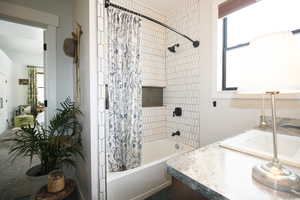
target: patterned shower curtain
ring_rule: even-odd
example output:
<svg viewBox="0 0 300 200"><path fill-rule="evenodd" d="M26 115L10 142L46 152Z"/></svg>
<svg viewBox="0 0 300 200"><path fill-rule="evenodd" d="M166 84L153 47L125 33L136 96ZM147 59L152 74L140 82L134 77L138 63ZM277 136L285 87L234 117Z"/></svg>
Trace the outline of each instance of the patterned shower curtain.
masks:
<svg viewBox="0 0 300 200"><path fill-rule="evenodd" d="M142 82L141 71L139 66L141 34L141 20L137 17L116 9L112 8L108 10L108 38L109 42L108 59L108 72L109 76L108 85L109 100L108 121L108 140L107 144L108 148L108 164L109 170L113 172L118 171L122 171L135 168L141 165L142 132Z"/></svg>
<svg viewBox="0 0 300 200"><path fill-rule="evenodd" d="M37 68L34 66L28 66L27 68L29 80L28 90L27 101L28 105L30 105L34 107L37 105Z"/></svg>

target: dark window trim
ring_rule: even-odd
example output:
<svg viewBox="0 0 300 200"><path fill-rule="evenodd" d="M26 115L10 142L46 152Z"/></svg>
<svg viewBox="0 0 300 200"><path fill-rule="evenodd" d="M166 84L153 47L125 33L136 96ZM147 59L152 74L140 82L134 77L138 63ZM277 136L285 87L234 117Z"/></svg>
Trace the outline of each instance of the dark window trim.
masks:
<svg viewBox="0 0 300 200"><path fill-rule="evenodd" d="M242 9L258 2L257 0L228 0L224 2L220 4L219 4L218 8L219 18L222 18L234 12Z"/></svg>
<svg viewBox="0 0 300 200"><path fill-rule="evenodd" d="M233 50L239 48L247 46L251 45L250 44L249 42L240 44L230 47L227 48L227 51Z"/></svg>
<svg viewBox="0 0 300 200"><path fill-rule="evenodd" d="M227 42L227 37L228 33L227 28L228 20L226 16L223 20L223 41L222 63L222 90L225 91L230 91L237 90L237 88L235 87L227 87L226 82L227 84L227 79L226 81L227 75L226 69L227 57L227 49L228 51Z"/></svg>
<svg viewBox="0 0 300 200"><path fill-rule="evenodd" d="M297 30L290 31L294 34L300 34L300 29L296 29Z"/></svg>
<svg viewBox="0 0 300 200"><path fill-rule="evenodd" d="M227 87L227 51L245 47L250 45L250 42L238 44L230 47L228 47L228 42L227 44L228 36L228 19L229 18L225 17L223 19L223 37L222 56L222 90L225 91L235 91L239 88L237 87ZM295 29L297 30L290 31L294 34L300 34L300 29Z"/></svg>

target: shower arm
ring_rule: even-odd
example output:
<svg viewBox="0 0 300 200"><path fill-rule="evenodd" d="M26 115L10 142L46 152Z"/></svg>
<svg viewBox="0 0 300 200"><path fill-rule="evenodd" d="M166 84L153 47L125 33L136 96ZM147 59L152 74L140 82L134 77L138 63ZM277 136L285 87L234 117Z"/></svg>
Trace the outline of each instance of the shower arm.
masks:
<svg viewBox="0 0 300 200"><path fill-rule="evenodd" d="M175 29L157 20L147 16L134 11L128 9L115 4L110 2L110 0L105 0L105 8L113 7L124 11L138 16L146 19L162 26L176 33L185 38L193 43L193 47L195 48L199 47L200 43L198 40L193 40L189 37L186 35L179 32Z"/></svg>

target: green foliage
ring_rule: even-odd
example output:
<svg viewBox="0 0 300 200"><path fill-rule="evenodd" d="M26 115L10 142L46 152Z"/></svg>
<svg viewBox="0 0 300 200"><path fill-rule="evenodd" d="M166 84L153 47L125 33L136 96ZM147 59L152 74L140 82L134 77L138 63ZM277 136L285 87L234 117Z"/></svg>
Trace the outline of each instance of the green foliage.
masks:
<svg viewBox="0 0 300 200"><path fill-rule="evenodd" d="M34 156L38 156L41 162L41 175L47 174L55 169L60 168L64 165L77 167L75 165L74 156L80 156L83 160L81 137L82 127L77 117L82 114L80 110L70 98L68 98L60 104L61 108L57 109L55 116L51 119L47 128L42 127L36 120L35 122L35 126L22 127L22 128L14 132L14 136L4 141L13 143L9 152L12 156L14 161L18 156L29 157L31 163Z"/></svg>

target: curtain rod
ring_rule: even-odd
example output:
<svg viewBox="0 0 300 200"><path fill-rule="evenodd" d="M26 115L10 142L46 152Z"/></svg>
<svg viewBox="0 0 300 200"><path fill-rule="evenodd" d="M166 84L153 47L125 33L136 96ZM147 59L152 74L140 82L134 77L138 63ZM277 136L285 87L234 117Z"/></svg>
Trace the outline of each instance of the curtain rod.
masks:
<svg viewBox="0 0 300 200"><path fill-rule="evenodd" d="M116 8L124 11L138 16L146 19L162 26L174 32L187 39L193 43L193 47L195 48L199 47L200 43L198 40L194 40L189 37L186 35L179 32L175 29L157 20L147 16L134 11L128 9L112 3L111 4L110 0L105 0L105 8L111 7L115 7Z"/></svg>

